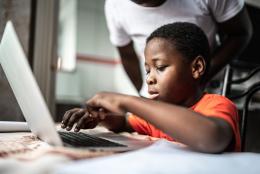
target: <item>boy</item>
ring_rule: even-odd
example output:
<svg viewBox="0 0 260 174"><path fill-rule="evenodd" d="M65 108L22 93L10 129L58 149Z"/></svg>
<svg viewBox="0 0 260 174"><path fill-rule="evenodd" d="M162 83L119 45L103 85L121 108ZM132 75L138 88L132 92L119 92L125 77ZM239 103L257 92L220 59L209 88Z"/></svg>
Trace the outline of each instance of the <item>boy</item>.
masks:
<svg viewBox="0 0 260 174"><path fill-rule="evenodd" d="M134 131L152 136L180 142L200 152L215 153L226 151L240 151L240 141L237 110L234 104L223 96L212 94L207 94L203 92L202 83L208 71L209 53L209 46L207 38L204 33L200 28L193 24L185 22L179 22L162 26L153 32L147 39L145 50L145 65L147 76L148 91L152 99L141 98L127 95L105 92L99 93L92 98L87 103L87 109L76 108L66 112L62 122L62 128L71 129L74 123L76 123L75 131L84 128L93 128L99 123L113 131ZM124 118L126 112L134 113Z"/></svg>

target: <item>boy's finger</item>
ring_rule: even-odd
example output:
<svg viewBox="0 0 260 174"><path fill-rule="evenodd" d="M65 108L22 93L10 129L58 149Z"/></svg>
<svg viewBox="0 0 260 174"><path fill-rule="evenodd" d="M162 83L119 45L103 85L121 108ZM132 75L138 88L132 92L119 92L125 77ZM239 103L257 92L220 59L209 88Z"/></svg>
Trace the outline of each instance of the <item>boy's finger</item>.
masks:
<svg viewBox="0 0 260 174"><path fill-rule="evenodd" d="M84 117L81 117L78 121L76 126L74 130L76 132L77 132L81 129L86 127L83 125L89 121L87 121L89 117L89 115L88 117L89 113L86 113L82 116Z"/></svg>
<svg viewBox="0 0 260 174"><path fill-rule="evenodd" d="M99 111L99 120L101 121L105 119L107 114L107 112L104 112L106 111L102 108L100 108Z"/></svg>
<svg viewBox="0 0 260 174"><path fill-rule="evenodd" d="M68 121L72 114L78 110L80 108L76 108L66 111L64 115L62 120L61 125L62 128L66 128L67 124Z"/></svg>
<svg viewBox="0 0 260 174"><path fill-rule="evenodd" d="M68 120L66 130L71 130L71 129L76 121L82 117L83 114L84 116L85 110L84 109L80 109L76 112L74 112Z"/></svg>
<svg viewBox="0 0 260 174"><path fill-rule="evenodd" d="M90 119L94 120L98 119L99 115L99 113L94 111L88 113L90 114L88 115Z"/></svg>

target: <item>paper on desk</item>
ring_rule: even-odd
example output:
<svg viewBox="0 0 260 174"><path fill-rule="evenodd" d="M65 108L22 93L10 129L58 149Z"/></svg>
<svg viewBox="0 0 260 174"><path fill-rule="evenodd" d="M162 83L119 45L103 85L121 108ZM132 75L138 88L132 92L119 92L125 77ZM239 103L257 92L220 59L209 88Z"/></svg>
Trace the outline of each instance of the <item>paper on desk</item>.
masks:
<svg viewBox="0 0 260 174"><path fill-rule="evenodd" d="M255 174L260 174L260 165L255 165L260 163L260 154L252 153L237 153L215 154L205 154L191 151L186 148L182 147L166 141L159 141L152 146L137 151L114 155L108 157L104 157L93 159L77 161L69 164L63 165L56 169L56 174L79 173L104 174L105 173L121 174L154 173L183 173L188 174L192 173L195 174L202 173L221 174L225 173L229 174L231 173L242 174L246 173Z"/></svg>
<svg viewBox="0 0 260 174"><path fill-rule="evenodd" d="M22 122L10 121L0 121L0 132L10 132L25 131L30 131L30 130L26 122Z"/></svg>

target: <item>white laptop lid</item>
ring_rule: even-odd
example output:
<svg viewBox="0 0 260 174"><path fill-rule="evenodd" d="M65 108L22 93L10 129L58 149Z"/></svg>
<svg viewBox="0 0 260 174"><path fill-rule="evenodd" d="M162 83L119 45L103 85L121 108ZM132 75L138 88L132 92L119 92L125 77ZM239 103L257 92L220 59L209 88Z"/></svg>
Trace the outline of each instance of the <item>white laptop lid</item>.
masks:
<svg viewBox="0 0 260 174"><path fill-rule="evenodd" d="M43 97L41 93L38 85L34 77L24 52L21 46L12 24L9 20L6 25L2 39L0 45L0 63L3 69L14 94L18 103L29 126L32 132L36 135L41 139L46 142L53 145L62 145L61 140L56 131L55 126L50 113Z"/></svg>

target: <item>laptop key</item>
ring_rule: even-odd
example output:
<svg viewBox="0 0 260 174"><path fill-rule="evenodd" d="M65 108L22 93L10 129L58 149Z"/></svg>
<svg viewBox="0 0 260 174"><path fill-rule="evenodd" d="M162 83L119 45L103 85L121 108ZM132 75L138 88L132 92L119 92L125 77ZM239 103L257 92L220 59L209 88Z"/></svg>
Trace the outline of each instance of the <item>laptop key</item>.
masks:
<svg viewBox="0 0 260 174"><path fill-rule="evenodd" d="M66 132L58 131L59 134L61 138L64 143L69 144L73 146L80 147L126 147L126 145L121 144L104 139L96 136L80 132L76 133L77 132Z"/></svg>

